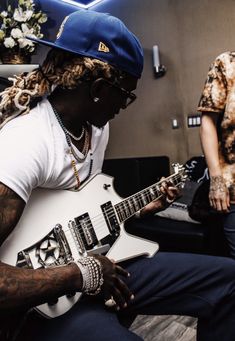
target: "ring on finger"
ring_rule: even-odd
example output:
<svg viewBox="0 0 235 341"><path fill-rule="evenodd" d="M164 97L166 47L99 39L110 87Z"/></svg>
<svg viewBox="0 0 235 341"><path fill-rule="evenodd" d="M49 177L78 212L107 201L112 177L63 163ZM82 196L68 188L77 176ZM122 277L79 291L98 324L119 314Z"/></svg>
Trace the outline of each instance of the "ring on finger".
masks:
<svg viewBox="0 0 235 341"><path fill-rule="evenodd" d="M171 204L174 200L175 199L171 199L167 197L166 198L166 202L169 204Z"/></svg>
<svg viewBox="0 0 235 341"><path fill-rule="evenodd" d="M105 301L105 306L106 306L110 308L116 306L116 303L114 299L113 300L113 296L110 297L110 298Z"/></svg>

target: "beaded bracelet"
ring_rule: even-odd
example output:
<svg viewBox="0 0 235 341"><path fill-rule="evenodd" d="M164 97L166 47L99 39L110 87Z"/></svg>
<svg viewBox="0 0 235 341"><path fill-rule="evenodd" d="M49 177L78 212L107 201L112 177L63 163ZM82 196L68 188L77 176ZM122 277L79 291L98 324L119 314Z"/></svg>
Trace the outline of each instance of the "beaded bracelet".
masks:
<svg viewBox="0 0 235 341"><path fill-rule="evenodd" d="M102 287L104 281L103 277L102 266L99 260L93 257L89 256L90 257L85 257L78 259L80 260L75 261L75 263L79 268L82 275L83 280L83 284L82 291L87 294L90 295L97 295L101 290L101 285Z"/></svg>

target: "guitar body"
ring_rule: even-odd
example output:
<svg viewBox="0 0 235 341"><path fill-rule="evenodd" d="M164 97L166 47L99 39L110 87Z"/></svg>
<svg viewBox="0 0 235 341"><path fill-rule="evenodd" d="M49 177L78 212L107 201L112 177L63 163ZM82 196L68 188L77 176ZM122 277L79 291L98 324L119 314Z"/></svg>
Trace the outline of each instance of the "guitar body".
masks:
<svg viewBox="0 0 235 341"><path fill-rule="evenodd" d="M38 268L62 265L86 255L97 253L104 254L118 262L142 255L153 256L158 250L158 244L129 234L125 231L121 214L118 210L119 206L115 207L122 199L118 196L113 187L113 178L103 174L98 174L87 183L78 191L36 189L32 194L20 220L16 227L0 249L0 257L1 261L14 266L34 268ZM39 305L36 309L43 315L50 318L58 316L69 310L80 298L81 292L73 295L60 297L56 303Z"/></svg>

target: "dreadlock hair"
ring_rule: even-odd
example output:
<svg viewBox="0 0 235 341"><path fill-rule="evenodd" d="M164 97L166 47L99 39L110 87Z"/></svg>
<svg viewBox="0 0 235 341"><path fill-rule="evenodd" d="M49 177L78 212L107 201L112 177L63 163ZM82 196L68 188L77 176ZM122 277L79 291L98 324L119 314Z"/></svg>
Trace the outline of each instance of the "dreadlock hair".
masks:
<svg viewBox="0 0 235 341"><path fill-rule="evenodd" d="M126 74L107 63L96 59L81 56L58 49L51 49L42 65L30 72L17 75L8 79L13 82L13 85L7 88L1 93L0 112L0 128L10 120L19 115L27 114L30 110L30 105L35 98L40 98L51 93L56 86L69 89L73 89L80 83L87 81L91 81L101 77L107 78L116 83L118 83Z"/></svg>

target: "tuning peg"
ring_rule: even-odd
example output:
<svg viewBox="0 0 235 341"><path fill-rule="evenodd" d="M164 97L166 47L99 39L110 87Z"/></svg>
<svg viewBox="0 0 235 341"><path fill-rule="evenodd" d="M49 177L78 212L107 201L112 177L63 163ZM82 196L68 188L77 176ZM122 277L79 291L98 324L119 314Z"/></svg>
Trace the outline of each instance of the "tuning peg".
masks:
<svg viewBox="0 0 235 341"><path fill-rule="evenodd" d="M182 165L178 163L172 163L172 167L173 167L175 173L179 173L178 172L184 169L183 165Z"/></svg>

